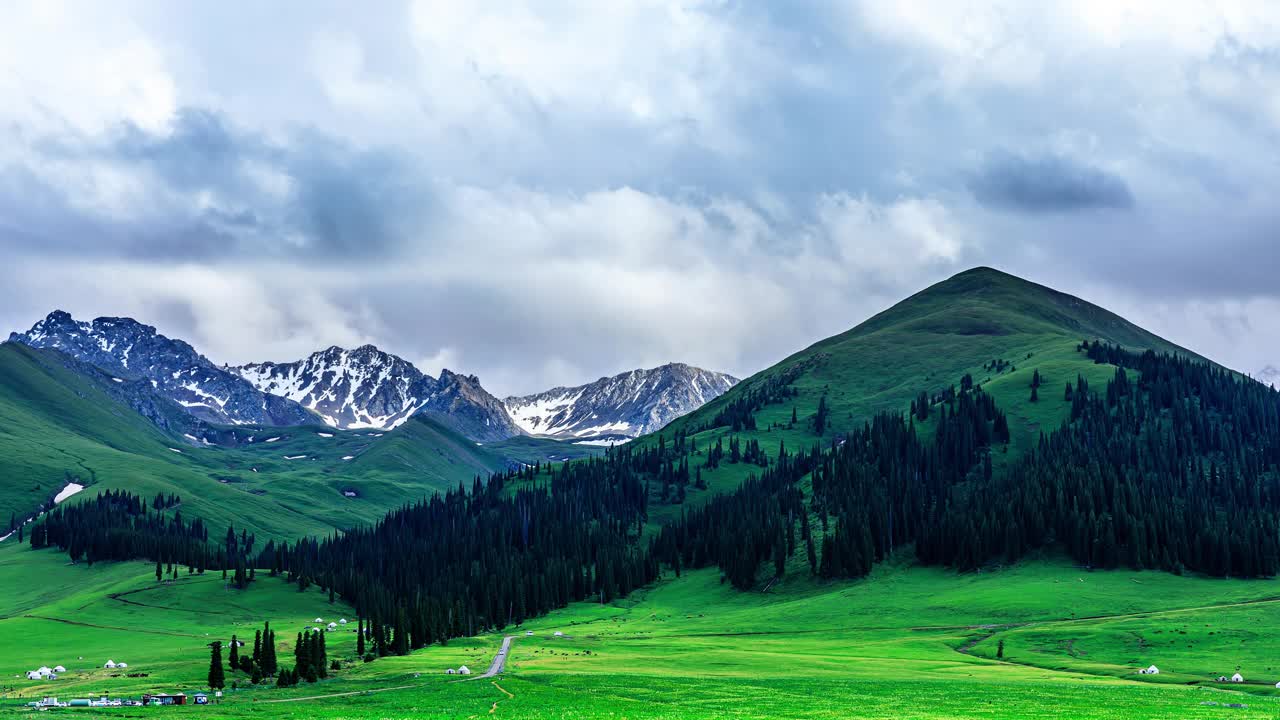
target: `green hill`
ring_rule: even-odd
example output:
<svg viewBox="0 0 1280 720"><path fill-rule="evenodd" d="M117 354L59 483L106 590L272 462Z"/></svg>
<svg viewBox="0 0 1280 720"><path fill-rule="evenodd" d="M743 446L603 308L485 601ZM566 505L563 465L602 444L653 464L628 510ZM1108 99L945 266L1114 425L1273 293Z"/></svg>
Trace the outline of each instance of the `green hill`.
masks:
<svg viewBox="0 0 1280 720"><path fill-rule="evenodd" d="M993 396L1010 418L1012 437L1008 458L1015 457L1037 439L1041 430L1053 430L1065 420L1068 406L1062 402L1029 403L1032 374L1038 370L1047 389L1044 397L1060 400L1065 384L1080 375L1093 384L1104 385L1114 368L1096 364L1076 351L1080 341L1097 339L1136 350L1147 349L1200 357L1102 308L1081 299L991 268L981 267L960 273L909 297L843 333L818 342L753 375L723 395L636 444L654 444L658 435L692 434L699 450L730 437L758 441L766 454L773 455L781 442L793 450L828 443L881 412L906 412L920 390L936 393L956 384L967 374ZM757 405L751 412L756 428L735 431L716 417L772 383L787 385L796 396ZM759 467L723 464L715 470L703 470L708 492L690 492L694 503L736 486ZM829 410L825 432L817 434L812 421L823 397ZM667 520L673 513L658 507L655 518Z"/></svg>

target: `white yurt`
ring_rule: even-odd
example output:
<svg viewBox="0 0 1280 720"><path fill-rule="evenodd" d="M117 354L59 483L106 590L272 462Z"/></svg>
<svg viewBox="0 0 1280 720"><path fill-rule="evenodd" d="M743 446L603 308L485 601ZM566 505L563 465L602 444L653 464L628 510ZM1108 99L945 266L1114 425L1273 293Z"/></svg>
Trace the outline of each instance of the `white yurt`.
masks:
<svg viewBox="0 0 1280 720"><path fill-rule="evenodd" d="M128 668L128 664L123 662L117 664L117 667L122 669L127 668Z"/></svg>
<svg viewBox="0 0 1280 720"><path fill-rule="evenodd" d="M38 680L42 678L41 674L37 671L27 671L26 676L28 680Z"/></svg>
<svg viewBox="0 0 1280 720"><path fill-rule="evenodd" d="M55 672L60 673L66 672L66 668L62 665L58 665L53 668L54 673Z"/></svg>
<svg viewBox="0 0 1280 720"><path fill-rule="evenodd" d="M322 623L324 622L322 618L320 617L316 617L314 620L315 623Z"/></svg>
<svg viewBox="0 0 1280 720"><path fill-rule="evenodd" d="M445 674L447 674L451 675L456 674L456 671L452 668L448 668L445 670Z"/></svg>
<svg viewBox="0 0 1280 720"><path fill-rule="evenodd" d="M465 675L470 675L471 673L470 669L464 665L458 668L458 674Z"/></svg>
<svg viewBox="0 0 1280 720"><path fill-rule="evenodd" d="M113 669L117 667L117 664L112 660L108 660L103 667L109 669Z"/></svg>
<svg viewBox="0 0 1280 720"><path fill-rule="evenodd" d="M347 619L343 618L338 621L340 625L345 625L348 623Z"/></svg>
<svg viewBox="0 0 1280 720"><path fill-rule="evenodd" d="M1153 664L1144 670L1145 674L1155 675L1160 673L1158 667Z"/></svg>
<svg viewBox="0 0 1280 720"><path fill-rule="evenodd" d="M1230 678L1231 682L1236 683L1241 683L1245 681L1241 674L1237 672Z"/></svg>

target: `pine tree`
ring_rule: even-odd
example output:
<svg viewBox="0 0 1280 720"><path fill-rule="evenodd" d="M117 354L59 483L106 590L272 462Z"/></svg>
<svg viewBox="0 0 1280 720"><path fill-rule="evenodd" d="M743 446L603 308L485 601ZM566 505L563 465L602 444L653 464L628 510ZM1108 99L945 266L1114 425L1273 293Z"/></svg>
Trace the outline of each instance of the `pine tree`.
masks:
<svg viewBox="0 0 1280 720"><path fill-rule="evenodd" d="M228 660L231 668L236 669L240 667L240 661L237 636L233 634L231 640Z"/></svg>
<svg viewBox="0 0 1280 720"><path fill-rule="evenodd" d="M997 649L997 658L1003 659L1004 655L1005 642L1002 637L998 642Z"/></svg>
<svg viewBox="0 0 1280 720"><path fill-rule="evenodd" d="M1038 402L1038 391L1036 386L1032 386L1030 397L1030 402Z"/></svg>
<svg viewBox="0 0 1280 720"><path fill-rule="evenodd" d="M274 630L269 629L269 623L264 623L264 646L263 650L264 656L263 666L265 671L274 675L278 667L276 647L276 636Z"/></svg>
<svg viewBox="0 0 1280 720"><path fill-rule="evenodd" d="M365 630L363 617L358 619L357 642L357 655L361 657L365 656Z"/></svg>
<svg viewBox="0 0 1280 720"><path fill-rule="evenodd" d="M222 663L221 648L221 641L210 642L211 654L210 666L208 674L208 685L210 689L219 690L225 687L225 677Z"/></svg>

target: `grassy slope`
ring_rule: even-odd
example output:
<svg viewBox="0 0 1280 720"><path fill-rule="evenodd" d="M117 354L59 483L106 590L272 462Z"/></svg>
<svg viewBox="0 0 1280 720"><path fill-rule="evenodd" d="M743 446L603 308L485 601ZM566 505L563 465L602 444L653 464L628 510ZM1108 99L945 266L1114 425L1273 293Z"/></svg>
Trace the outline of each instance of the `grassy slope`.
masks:
<svg viewBox="0 0 1280 720"><path fill-rule="evenodd" d="M288 690L250 689L230 694L224 705L201 713L208 717L482 717L497 703L495 715L525 718L644 718L1053 717L1098 718L1216 717L1223 709L1201 703L1246 703L1232 717L1274 717L1280 706L1272 688L1217 688L1205 680L1225 663L1240 664L1253 679L1280 679L1259 631L1280 621L1280 582L1200 579L1145 572L1088 573L1052 560L1037 560L992 573L957 575L944 570L889 565L862 582L827 584L799 581L766 594L736 592L720 584L714 572L700 571L664 581L613 605L579 604L520 627L506 674L496 684L483 680L454 683L441 670L463 664L483 669L501 639L496 635L468 639L369 664L354 662L351 632L330 636L330 656L349 661L333 680ZM215 575L159 586L144 563L71 568L54 552L0 547L0 584L40 576L45 593L0 600L0 674L8 678L39 664L65 664L72 672L55 684L12 679L7 710L25 697L55 690L63 698L104 690L119 694L155 689L199 689L207 669L206 637L228 637L270 618L283 639L314 618L351 612L328 604L324 596L263 577L247 592L225 591ZM97 667L109 657L150 675L146 678L113 677ZM1147 622L1150 641L1137 651L1130 624ZM1134 668L1155 662L1166 674L1152 678L1134 675ZM996 636L1006 638L1006 662L993 660ZM105 627L70 626L58 619Z"/></svg>
<svg viewBox="0 0 1280 720"><path fill-rule="evenodd" d="M159 492L180 494L187 514L201 516L216 529L233 523L264 536L295 537L378 519L389 508L505 467L509 459L501 452L482 447L428 420L416 419L389 433L345 432L323 427L237 428L235 432L255 440L228 447L200 445L165 433L94 385L94 381L66 367L57 354L7 342L0 345L0 523L7 525L9 515L27 516L71 480L93 486L76 498L91 497L100 488L122 488L150 497ZM357 498L344 497L343 490L357 491Z"/></svg>

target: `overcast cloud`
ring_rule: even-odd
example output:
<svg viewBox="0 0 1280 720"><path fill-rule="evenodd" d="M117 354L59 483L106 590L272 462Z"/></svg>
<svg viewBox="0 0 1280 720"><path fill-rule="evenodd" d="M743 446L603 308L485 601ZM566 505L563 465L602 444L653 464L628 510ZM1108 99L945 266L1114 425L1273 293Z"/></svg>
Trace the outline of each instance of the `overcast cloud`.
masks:
<svg viewBox="0 0 1280 720"><path fill-rule="evenodd" d="M83 318L128 314L191 342L216 361L290 360L325 346L372 342L437 374L441 367L476 374L496 394L529 392L668 361L683 361L744 376L973 264L990 264L1101 303L1162 335L1248 373L1280 363L1280 205L1280 8L1264 0L1176 3L1106 0L1050 4L972 1L743 3L724 0L579 2L197 3L127 2L40 2L7 8L0 35L0 325L23 330L56 306Z"/></svg>

